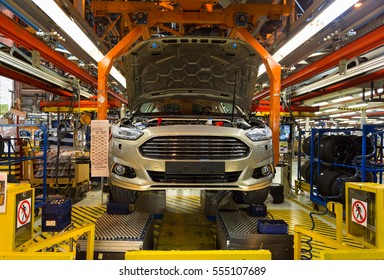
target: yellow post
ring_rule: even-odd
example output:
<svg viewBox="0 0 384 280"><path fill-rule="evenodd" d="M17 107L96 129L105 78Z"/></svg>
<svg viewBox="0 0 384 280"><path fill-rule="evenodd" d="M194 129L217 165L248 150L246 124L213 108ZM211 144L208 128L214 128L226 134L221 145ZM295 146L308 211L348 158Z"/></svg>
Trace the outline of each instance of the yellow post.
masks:
<svg viewBox="0 0 384 280"><path fill-rule="evenodd" d="M4 201L5 207L5 212L0 214L0 251L5 252L10 252L19 251L26 245L31 243L33 238L34 216L34 189L31 188L30 184L18 184L10 183L6 185L6 200Z"/></svg>
<svg viewBox="0 0 384 280"><path fill-rule="evenodd" d="M301 260L301 233L298 231L296 231L297 226L295 226L294 229L294 260Z"/></svg>
<svg viewBox="0 0 384 280"><path fill-rule="evenodd" d="M327 203L327 208L334 213L335 213L336 218L336 240L341 243L343 242L343 205L340 203L332 201L331 201Z"/></svg>

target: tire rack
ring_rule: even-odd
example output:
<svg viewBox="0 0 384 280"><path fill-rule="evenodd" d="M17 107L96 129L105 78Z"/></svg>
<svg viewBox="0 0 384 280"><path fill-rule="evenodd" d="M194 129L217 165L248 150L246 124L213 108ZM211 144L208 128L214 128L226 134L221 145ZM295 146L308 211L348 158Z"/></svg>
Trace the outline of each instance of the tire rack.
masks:
<svg viewBox="0 0 384 280"><path fill-rule="evenodd" d="M35 203L34 208L39 208L46 203L47 193L47 184L46 179L47 175L46 171L47 167L47 163L48 137L48 129L46 124L37 125L25 124L1 124L0 127L17 127L17 137L13 138L3 138L4 141L9 141L8 146L8 151L1 156L0 165L4 164L20 163L27 160L39 159L43 159L43 176L42 180L43 194L41 198L35 198ZM19 140L20 138L18 134L19 127L36 127L42 130L43 134L43 138L38 140L43 140L43 156L32 156L24 155L17 158L15 157L11 157L11 140ZM33 155L35 150L32 149Z"/></svg>
<svg viewBox="0 0 384 280"><path fill-rule="evenodd" d="M319 140L324 133L337 133L344 132L345 134L349 134L352 132L361 131L362 133L362 161L360 165L356 167L361 171L362 182L365 182L366 172L373 172L376 182L377 180L381 185L382 181L382 177L384 170L384 166L377 168L371 168L367 166L367 160L363 155L366 155L366 143L367 145L366 137L370 134L374 136L375 150L379 147L380 149L380 155L378 158L377 153L374 157L375 162L379 162L383 166L383 151L384 125L369 125L365 124L362 129L319 129L315 128L311 129L310 148L310 200L316 204L322 206L326 207L327 202L325 198L320 195L317 190L314 186L313 178L314 170L314 163L321 163L320 153L320 149L321 141L317 141L317 146L319 153L317 159L315 156L315 138L317 134ZM348 165L336 163L328 163L333 166L340 167L344 167L348 168L355 169L355 165ZM317 174L320 174L321 164L317 164ZM380 175L378 181L377 179L377 173L381 174ZM378 147L377 144L380 138L380 144Z"/></svg>

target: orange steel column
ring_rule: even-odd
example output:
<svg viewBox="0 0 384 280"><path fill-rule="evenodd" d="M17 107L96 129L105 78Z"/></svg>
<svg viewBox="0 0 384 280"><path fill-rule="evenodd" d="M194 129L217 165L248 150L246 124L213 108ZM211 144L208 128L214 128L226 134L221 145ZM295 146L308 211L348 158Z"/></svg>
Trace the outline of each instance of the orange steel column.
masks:
<svg viewBox="0 0 384 280"><path fill-rule="evenodd" d="M280 123L280 98L281 76L281 66L274 59L259 43L246 29L242 28L237 30L239 38L249 43L258 53L261 56L270 80L270 125L272 132L272 137L274 153L274 162L276 166L279 159L279 145Z"/></svg>
<svg viewBox="0 0 384 280"><path fill-rule="evenodd" d="M137 26L130 31L117 45L106 54L102 60L98 62L98 85L97 120L104 120L107 118L108 100L107 93L108 95L108 76L111 69L116 59L128 51L132 44L138 40L143 34L144 28L141 26Z"/></svg>

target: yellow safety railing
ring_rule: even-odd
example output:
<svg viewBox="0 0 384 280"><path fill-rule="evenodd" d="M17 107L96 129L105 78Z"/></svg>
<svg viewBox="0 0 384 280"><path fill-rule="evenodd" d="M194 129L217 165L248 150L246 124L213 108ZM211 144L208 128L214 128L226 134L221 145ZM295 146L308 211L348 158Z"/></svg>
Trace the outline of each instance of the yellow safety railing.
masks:
<svg viewBox="0 0 384 280"><path fill-rule="evenodd" d="M127 251L125 254L125 260L271 260L271 252L268 250L202 250L190 250L160 251L142 250L137 251Z"/></svg>
<svg viewBox="0 0 384 280"><path fill-rule="evenodd" d="M76 238L76 239L80 236L84 234L88 234L87 241L86 260L93 260L94 251L95 229L95 224L89 224L80 228L76 228L71 230L62 232L47 239L46 240L31 244L23 249L24 252L36 252L53 246L59 244L64 241L69 240Z"/></svg>
<svg viewBox="0 0 384 280"><path fill-rule="evenodd" d="M314 240L325 243L327 245L336 249L337 250L327 250L320 252L320 260L363 260L384 259L384 249L366 249L354 248L347 245L343 243L343 216L342 218L343 211L342 204L335 202L328 202L327 207L329 210L335 213L336 225L336 240L330 239L311 230L306 229L300 226L294 226L294 260L301 260L302 244L302 236L304 235L310 237Z"/></svg>
<svg viewBox="0 0 384 280"><path fill-rule="evenodd" d="M75 257L75 252L0 252L0 260L73 260Z"/></svg>

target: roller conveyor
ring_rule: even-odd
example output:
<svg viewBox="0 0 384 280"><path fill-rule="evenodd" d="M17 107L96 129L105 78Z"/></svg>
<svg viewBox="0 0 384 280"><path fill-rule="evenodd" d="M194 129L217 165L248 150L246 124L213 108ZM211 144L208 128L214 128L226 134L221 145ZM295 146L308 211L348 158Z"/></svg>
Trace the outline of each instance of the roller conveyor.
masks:
<svg viewBox="0 0 384 280"><path fill-rule="evenodd" d="M97 221L95 225L95 252L105 252L124 253L129 250L134 250L153 249L153 221L154 219L152 214L136 212L132 212L128 214L112 214L104 213ZM81 252L86 251L86 236L83 236L78 242Z"/></svg>
<svg viewBox="0 0 384 280"><path fill-rule="evenodd" d="M246 211L219 211L217 219L217 239L218 249L223 250L251 250L266 249L271 251L272 255L272 259L293 259L293 236L286 234L259 234L257 228L257 221L265 218L250 216Z"/></svg>

